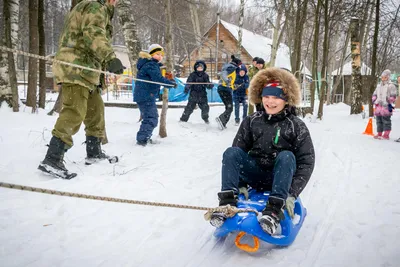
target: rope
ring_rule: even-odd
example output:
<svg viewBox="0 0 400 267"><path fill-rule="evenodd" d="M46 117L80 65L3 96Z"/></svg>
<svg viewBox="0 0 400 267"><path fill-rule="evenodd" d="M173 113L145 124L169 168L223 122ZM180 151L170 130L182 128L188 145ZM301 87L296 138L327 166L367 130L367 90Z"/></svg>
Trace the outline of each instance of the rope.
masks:
<svg viewBox="0 0 400 267"><path fill-rule="evenodd" d="M147 83L163 85L164 86L171 87L171 84L168 84L157 82L135 78L131 76L122 74L115 74L107 71L103 71L91 68L76 64L62 61L55 59L53 59L46 57L22 51L16 49L12 49L4 46L0 46L0 50L2 50L16 54L24 55L25 56L43 60L57 64L60 64L82 69L91 71L96 72L101 74L126 77L130 78L136 81L139 81Z"/></svg>
<svg viewBox="0 0 400 267"><path fill-rule="evenodd" d="M0 50L2 50L16 54L18 54L38 59L43 60L57 64L60 64L83 69L99 73L101 74L110 75L114 76L131 78L132 80L139 81L147 83L163 85L164 86L171 87L171 84L168 84L146 80L135 78L129 75L121 74L115 74L110 72L104 71L99 70L91 68L76 64L62 61L30 53L15 49L12 49L8 47L4 46L0 46ZM185 84L193 85L208 84L216 84L214 83L202 83L191 82L187 83L182 83Z"/></svg>
<svg viewBox="0 0 400 267"><path fill-rule="evenodd" d="M239 209L235 207L231 207L230 205L222 207L212 208L197 206L186 205L157 202L144 201L138 200L132 200L119 198L107 197L92 195L76 193L55 190L40 188L8 183L0 182L0 187L5 188L17 190L34 192L38 193L68 197L77 198L97 200L111 202L122 203L151 206L163 207L183 209L198 210L208 211L204 216L210 214L210 217L213 212L224 212L229 217L233 217L236 213L243 212L252 212L259 213L252 209Z"/></svg>

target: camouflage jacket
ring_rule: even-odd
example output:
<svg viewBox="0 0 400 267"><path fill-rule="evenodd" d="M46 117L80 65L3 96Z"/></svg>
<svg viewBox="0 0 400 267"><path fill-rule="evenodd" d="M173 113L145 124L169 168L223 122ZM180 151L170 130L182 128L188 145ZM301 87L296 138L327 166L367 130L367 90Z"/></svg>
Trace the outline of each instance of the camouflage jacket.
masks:
<svg viewBox="0 0 400 267"><path fill-rule="evenodd" d="M84 0L75 6L66 19L63 31L60 38L59 45L59 49L55 55L55 59L80 65L100 70L104 68L105 64L112 59L116 57L111 44L111 40L112 30L111 21L114 11L114 7L100 0ZM63 83L78 84L92 90L99 84L100 78L100 73L60 64L53 64L53 70L54 76L57 83Z"/></svg>

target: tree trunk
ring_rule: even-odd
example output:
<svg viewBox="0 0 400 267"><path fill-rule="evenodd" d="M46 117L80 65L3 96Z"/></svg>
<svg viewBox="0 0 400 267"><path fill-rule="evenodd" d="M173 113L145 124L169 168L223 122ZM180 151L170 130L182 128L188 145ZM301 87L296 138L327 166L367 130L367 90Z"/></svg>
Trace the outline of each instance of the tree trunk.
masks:
<svg viewBox="0 0 400 267"><path fill-rule="evenodd" d="M366 29L365 29L362 43L361 48L361 57L362 62L365 62L367 57L367 47L368 37L370 33L370 29L372 24L372 17L374 13L374 1L372 1L370 5L371 7L371 9L369 11L368 21L366 24ZM364 61L363 59L364 57Z"/></svg>
<svg viewBox="0 0 400 267"><path fill-rule="evenodd" d="M360 36L359 22L359 18L352 18L350 26L351 36L351 42L352 64L352 96L351 109L350 114L360 114L362 111L362 105L361 76L361 69L360 46L360 41L359 34Z"/></svg>
<svg viewBox="0 0 400 267"><path fill-rule="evenodd" d="M29 16L29 52L33 54L38 54L39 50L38 43L38 0L29 0L29 11L30 9ZM37 59L31 57L29 58L28 75L28 91L26 105L32 108L32 112L36 112L36 103L37 99L36 95L37 91L37 69L38 65L37 63Z"/></svg>
<svg viewBox="0 0 400 267"><path fill-rule="evenodd" d="M301 71L301 53L302 48L301 44L302 44L303 31L305 22L307 15L307 10L308 0L303 1L302 3L298 0L298 12L299 17L296 16L296 28L295 33L296 31L294 46L294 65L292 65L292 70L299 81L300 83Z"/></svg>
<svg viewBox="0 0 400 267"><path fill-rule="evenodd" d="M193 29L194 35L195 33L196 44L199 48L198 52L199 54L199 58L202 58L202 47L201 45L202 41L202 37L200 29L200 24L197 10L198 10L197 6L197 2L196 4L192 2L189 2L188 1L191 18Z"/></svg>
<svg viewBox="0 0 400 267"><path fill-rule="evenodd" d="M318 56L318 52L319 32L320 12L320 1L322 0L317 0L317 4L315 13L314 22L314 31L313 50L312 69L312 73L313 81L311 85L310 91L311 95L311 107L313 111L314 109L315 97L315 91L317 87L318 89L318 72L317 68Z"/></svg>
<svg viewBox="0 0 400 267"><path fill-rule="evenodd" d="M285 0L281 0L277 11L277 17L275 23L273 34L270 60L269 65L269 66L274 68L277 55L278 48L280 43L278 39L279 35L281 20L283 15L285 4Z"/></svg>
<svg viewBox="0 0 400 267"><path fill-rule="evenodd" d="M341 81L342 78L343 80L343 74L342 76L343 71L343 67L346 55L347 49L348 44L350 39L350 31L347 31L346 37L340 60L340 63L339 70L336 76L337 78L333 86L333 88L332 97L330 102L331 104L333 103L332 99L333 99L337 92L337 89ZM342 101L344 102L344 92ZM343 89L344 91L344 88Z"/></svg>
<svg viewBox="0 0 400 267"><path fill-rule="evenodd" d="M138 55L141 49L141 45L138 36L138 30L136 22L133 15L131 11L132 5L130 0L120 0L118 3L118 15L120 23L122 26L123 33L125 40L125 44L128 50L128 54L130 62L130 66L133 76L137 76L136 75L137 70L136 65L138 59Z"/></svg>
<svg viewBox="0 0 400 267"><path fill-rule="evenodd" d="M329 32L329 0L325 0L324 7L324 32L323 53L321 76L322 80L320 92L319 96L319 100L318 119L322 120L323 114L323 107L325 98L325 94L327 86L327 70L326 72L328 62L329 42L328 38Z"/></svg>
<svg viewBox="0 0 400 267"><path fill-rule="evenodd" d="M39 0L38 7L38 23L39 45L39 55L44 56L46 56L46 46L45 48L46 43L45 39L44 22L44 0ZM45 109L46 93L46 61L42 60L39 60L39 108Z"/></svg>
<svg viewBox="0 0 400 267"><path fill-rule="evenodd" d="M244 0L240 0L240 4L239 19L239 24L238 37L237 50L236 54L240 59L241 54L242 42L243 29L244 11L245 2Z"/></svg>
<svg viewBox="0 0 400 267"><path fill-rule="evenodd" d="M12 106L14 112L19 112L19 103L17 82L16 73L16 67L13 53L0 51L0 108L3 101L5 101L11 108ZM4 0L3 5L4 31L2 44L10 48L16 48L18 39L18 31L19 9L19 0Z"/></svg>
<svg viewBox="0 0 400 267"><path fill-rule="evenodd" d="M165 39L166 45L166 49L167 57L166 66L167 70L173 73L174 65L172 41L172 23L171 4L171 0L164 0L165 2L166 27ZM161 138L167 137L166 121L168 106L168 88L164 87L163 92L163 101L161 114L160 119L160 123L159 134Z"/></svg>
<svg viewBox="0 0 400 267"><path fill-rule="evenodd" d="M378 44L379 26L380 6L380 0L376 0L375 7L375 24L374 28L373 45L372 57L371 66L371 75L373 78L373 82L372 80L370 90L369 105L369 117L373 117L374 116L372 100L372 95L377 85L376 73L377 55Z"/></svg>

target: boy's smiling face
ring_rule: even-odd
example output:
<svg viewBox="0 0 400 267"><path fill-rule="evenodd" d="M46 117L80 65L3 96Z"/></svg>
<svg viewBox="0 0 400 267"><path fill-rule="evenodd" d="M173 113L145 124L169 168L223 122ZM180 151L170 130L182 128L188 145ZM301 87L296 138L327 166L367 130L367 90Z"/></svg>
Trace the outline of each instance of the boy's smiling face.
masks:
<svg viewBox="0 0 400 267"><path fill-rule="evenodd" d="M274 96L263 96L262 99L262 101L264 108L268 114L272 115L277 114L283 110L286 104L286 101L278 97Z"/></svg>

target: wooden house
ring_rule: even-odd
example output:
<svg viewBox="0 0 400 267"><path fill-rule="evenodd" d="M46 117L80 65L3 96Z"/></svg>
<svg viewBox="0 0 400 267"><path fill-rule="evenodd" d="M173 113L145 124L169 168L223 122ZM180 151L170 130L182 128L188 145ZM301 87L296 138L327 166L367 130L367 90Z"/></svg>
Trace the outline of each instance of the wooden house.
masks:
<svg viewBox="0 0 400 267"><path fill-rule="evenodd" d="M238 35L239 27L236 25L221 20L219 24L215 23L203 36L203 44L191 52L189 56L183 63L183 77L187 77L193 70L194 62L199 59L205 60L207 67L207 71L211 77L215 78L218 71L220 71L223 65L231 60L231 55L236 54L237 52ZM271 53L272 39L266 37L245 29L242 29L242 45L240 57L243 63L247 65L251 65L253 57L260 57L264 59L266 63L269 62ZM277 57L275 66L284 68L291 70L289 47L284 44L280 44L277 54ZM309 70L306 68L306 74L310 74ZM218 39L218 52L217 54L217 38ZM217 29L218 31L219 39L217 36Z"/></svg>

